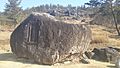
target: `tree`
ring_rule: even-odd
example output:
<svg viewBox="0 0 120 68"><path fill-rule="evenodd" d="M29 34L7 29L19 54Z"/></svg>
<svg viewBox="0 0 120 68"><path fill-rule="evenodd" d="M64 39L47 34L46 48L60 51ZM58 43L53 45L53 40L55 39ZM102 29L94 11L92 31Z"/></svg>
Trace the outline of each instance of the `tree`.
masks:
<svg viewBox="0 0 120 68"><path fill-rule="evenodd" d="M119 36L120 36L120 32L118 26L118 17L120 10L119 11L120 7L119 9L118 6L120 2L120 0L115 0L115 3L114 0L101 0L101 4L100 11L98 11L102 13L102 15L110 17L112 17L116 30ZM119 3L118 4L118 2L119 2Z"/></svg>
<svg viewBox="0 0 120 68"><path fill-rule="evenodd" d="M98 0L91 0L87 3L85 3L85 5L89 5L91 7L96 7L101 4L100 3Z"/></svg>
<svg viewBox="0 0 120 68"><path fill-rule="evenodd" d="M120 16L120 0L91 0L87 3L84 4L90 6L89 8L90 8L93 14L97 14L96 13L100 16L100 15L109 19L110 20L114 19L113 20L113 23L115 26L117 32L120 37L120 30L119 32L118 22L120 22L119 18ZM98 10L97 11L97 9L98 9Z"/></svg>
<svg viewBox="0 0 120 68"><path fill-rule="evenodd" d="M48 4L46 4L45 7L48 11L50 8Z"/></svg>
<svg viewBox="0 0 120 68"><path fill-rule="evenodd" d="M98 12L99 8L101 4L102 3L98 0L91 0L87 3L84 4L89 6L89 11L92 13L90 14L96 15Z"/></svg>
<svg viewBox="0 0 120 68"><path fill-rule="evenodd" d="M6 6L4 14L8 17L7 18L14 20L14 24L17 24L17 18L19 14L20 14L22 9L21 10L21 6L20 8L19 6L21 2L21 0L8 0L8 4L7 2L6 4L5 8Z"/></svg>
<svg viewBox="0 0 120 68"><path fill-rule="evenodd" d="M110 3L111 12L113 16L114 21L116 29L117 32L120 37L120 32L118 26L118 22L116 16L114 12L114 9L112 3L113 0L111 0ZM117 13L118 15L118 12Z"/></svg>
<svg viewBox="0 0 120 68"><path fill-rule="evenodd" d="M113 6L113 0L105 0L105 3L108 5L106 6L110 8L106 11L110 10L111 15L112 15L115 26L117 32L120 37L120 32L118 27L117 14L119 12L116 12L118 9L115 11L115 7L116 7L118 6Z"/></svg>

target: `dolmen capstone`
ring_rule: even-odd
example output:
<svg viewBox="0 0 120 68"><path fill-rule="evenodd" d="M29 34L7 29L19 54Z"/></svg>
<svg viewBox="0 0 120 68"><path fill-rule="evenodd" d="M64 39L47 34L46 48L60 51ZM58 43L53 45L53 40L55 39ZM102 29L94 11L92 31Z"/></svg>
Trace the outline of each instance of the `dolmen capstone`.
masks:
<svg viewBox="0 0 120 68"><path fill-rule="evenodd" d="M48 65L54 64L59 62L70 61L75 62L73 61L78 61L83 58L82 56L87 49L88 49L90 41L91 41L91 31L87 24L69 24L58 20L54 17L49 15L50 14L42 13L33 13L25 19L13 32L11 35L10 42L11 49L13 53L14 54L18 57L21 57L31 59L40 64L50 64Z"/></svg>

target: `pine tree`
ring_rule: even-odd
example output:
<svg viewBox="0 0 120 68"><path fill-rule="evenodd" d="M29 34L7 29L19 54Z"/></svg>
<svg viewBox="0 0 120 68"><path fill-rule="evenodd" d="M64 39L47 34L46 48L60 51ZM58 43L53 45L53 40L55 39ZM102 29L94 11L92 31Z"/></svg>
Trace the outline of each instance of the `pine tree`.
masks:
<svg viewBox="0 0 120 68"><path fill-rule="evenodd" d="M17 18L20 13L21 10L21 6L20 8L19 6L21 2L21 0L8 0L8 3L6 3L5 8L4 16L5 14L7 17L8 18L14 20L14 23L17 24Z"/></svg>

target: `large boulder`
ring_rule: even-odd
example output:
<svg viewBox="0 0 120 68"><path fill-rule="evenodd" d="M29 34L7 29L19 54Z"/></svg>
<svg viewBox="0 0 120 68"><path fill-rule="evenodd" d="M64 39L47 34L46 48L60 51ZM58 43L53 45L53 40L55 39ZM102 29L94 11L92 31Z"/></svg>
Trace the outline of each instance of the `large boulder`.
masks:
<svg viewBox="0 0 120 68"><path fill-rule="evenodd" d="M83 53L88 49L90 41L91 41L91 31L89 27L85 24L67 24L67 23L56 20L54 17L44 13L33 13L20 24L13 32L10 39L10 43L12 51L16 56L21 57L32 59L36 62L40 64L53 64L59 62L63 62L68 60L73 61L78 61L83 58L82 57Z"/></svg>

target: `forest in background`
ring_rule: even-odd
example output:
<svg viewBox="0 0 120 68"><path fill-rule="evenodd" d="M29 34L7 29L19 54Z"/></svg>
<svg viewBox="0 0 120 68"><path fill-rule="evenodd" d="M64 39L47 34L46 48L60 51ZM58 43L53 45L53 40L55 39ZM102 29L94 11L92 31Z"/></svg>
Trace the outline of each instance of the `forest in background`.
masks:
<svg viewBox="0 0 120 68"><path fill-rule="evenodd" d="M23 10L21 6L20 5L22 0L8 0L8 4L7 2L5 6L4 12L0 12L0 26L6 26L6 25L14 28L17 25L21 23L19 22L22 22L27 16L33 12L41 12L50 13L48 14L52 15L61 20L72 20L70 19L81 21L81 20L90 24L104 25L104 26L116 28L116 29L118 33L118 35L120 35L120 31L119 33L120 27L119 28L120 20L120 0L91 0L83 5L79 6L73 6L70 4L67 5L69 6L63 6L59 4L56 5L52 4L47 4L41 5L34 7L28 8Z"/></svg>

